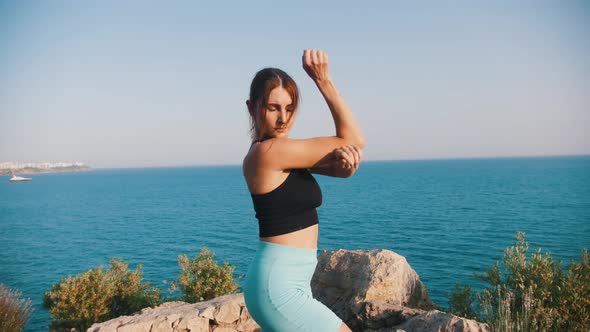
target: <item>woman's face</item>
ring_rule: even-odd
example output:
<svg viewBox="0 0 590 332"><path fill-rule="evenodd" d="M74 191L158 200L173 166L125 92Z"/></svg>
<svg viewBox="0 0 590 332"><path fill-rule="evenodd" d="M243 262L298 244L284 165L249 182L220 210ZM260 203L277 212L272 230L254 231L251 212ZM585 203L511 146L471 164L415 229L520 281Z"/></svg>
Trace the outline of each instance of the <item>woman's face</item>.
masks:
<svg viewBox="0 0 590 332"><path fill-rule="evenodd" d="M264 123L264 126L257 126L263 130L262 137L269 137L273 138L278 137L287 137L292 126L296 111L292 104L292 99L289 93L284 88L279 86L272 90L269 96L267 105L262 105L260 110L258 112L258 123L260 124ZM264 112L264 108L266 108L266 113Z"/></svg>

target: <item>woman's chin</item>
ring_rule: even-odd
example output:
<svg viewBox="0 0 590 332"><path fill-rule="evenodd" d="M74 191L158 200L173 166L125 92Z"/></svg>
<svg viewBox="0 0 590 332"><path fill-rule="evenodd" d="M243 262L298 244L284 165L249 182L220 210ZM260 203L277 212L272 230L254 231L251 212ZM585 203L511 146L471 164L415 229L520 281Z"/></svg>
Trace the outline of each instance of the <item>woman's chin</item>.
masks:
<svg viewBox="0 0 590 332"><path fill-rule="evenodd" d="M288 131L285 130L281 131L275 130L273 134L274 134L273 136L278 138L281 137L281 138L288 137Z"/></svg>

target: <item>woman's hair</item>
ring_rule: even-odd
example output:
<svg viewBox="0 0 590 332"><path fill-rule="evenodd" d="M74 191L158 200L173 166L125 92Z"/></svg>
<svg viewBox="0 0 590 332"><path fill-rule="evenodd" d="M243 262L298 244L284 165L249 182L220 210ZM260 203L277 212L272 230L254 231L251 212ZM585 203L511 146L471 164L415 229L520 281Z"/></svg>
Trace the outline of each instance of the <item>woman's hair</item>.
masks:
<svg viewBox="0 0 590 332"><path fill-rule="evenodd" d="M267 107L262 107L267 105L269 96L272 90L279 86L285 89L289 94L292 99L292 102L294 113L297 109L299 101L299 93L298 88L295 82L288 74L281 70L276 68L265 68L257 72L251 83L249 99L251 104L249 111L251 128L250 129L252 140L261 140L265 128L260 128L259 132L256 132L256 112L263 110L263 119L266 115ZM264 122L262 124L264 127Z"/></svg>

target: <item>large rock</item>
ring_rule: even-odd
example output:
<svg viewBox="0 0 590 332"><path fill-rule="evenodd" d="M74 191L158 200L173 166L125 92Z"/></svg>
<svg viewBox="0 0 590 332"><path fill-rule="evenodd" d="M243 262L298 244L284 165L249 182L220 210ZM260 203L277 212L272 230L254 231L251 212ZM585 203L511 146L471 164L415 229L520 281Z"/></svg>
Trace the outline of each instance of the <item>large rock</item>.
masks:
<svg viewBox="0 0 590 332"><path fill-rule="evenodd" d="M434 310L434 305L430 300L426 289L415 272L403 257L389 250L348 250L327 251L323 250L318 258L318 265L311 282L314 297L328 306L354 331L371 332L455 331L468 332L489 331L488 325ZM250 316L244 303L243 295L239 293L217 297L209 301L192 304L181 302L167 302L155 308L145 308L135 315L119 317L106 322L94 324L86 332L189 332L235 332L258 332L260 328Z"/></svg>
<svg viewBox="0 0 590 332"><path fill-rule="evenodd" d="M314 297L332 309L349 327L360 330L377 325L393 326L402 322L410 316L425 312L412 310L410 315L406 308L422 309L427 310L435 307L430 300L426 288L420 280L418 275L407 262L405 258L389 250L341 250L334 251L322 251L318 259L318 264L311 283Z"/></svg>

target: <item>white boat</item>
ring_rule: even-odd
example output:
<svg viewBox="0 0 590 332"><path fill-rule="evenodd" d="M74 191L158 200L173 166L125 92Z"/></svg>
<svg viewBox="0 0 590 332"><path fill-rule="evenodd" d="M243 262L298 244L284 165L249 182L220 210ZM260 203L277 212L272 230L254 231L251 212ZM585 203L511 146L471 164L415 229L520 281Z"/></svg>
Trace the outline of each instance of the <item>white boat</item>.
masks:
<svg viewBox="0 0 590 332"><path fill-rule="evenodd" d="M13 177L8 180L11 182L18 182L31 181L32 179L33 178L28 178L17 176L12 172L11 171L12 176Z"/></svg>

